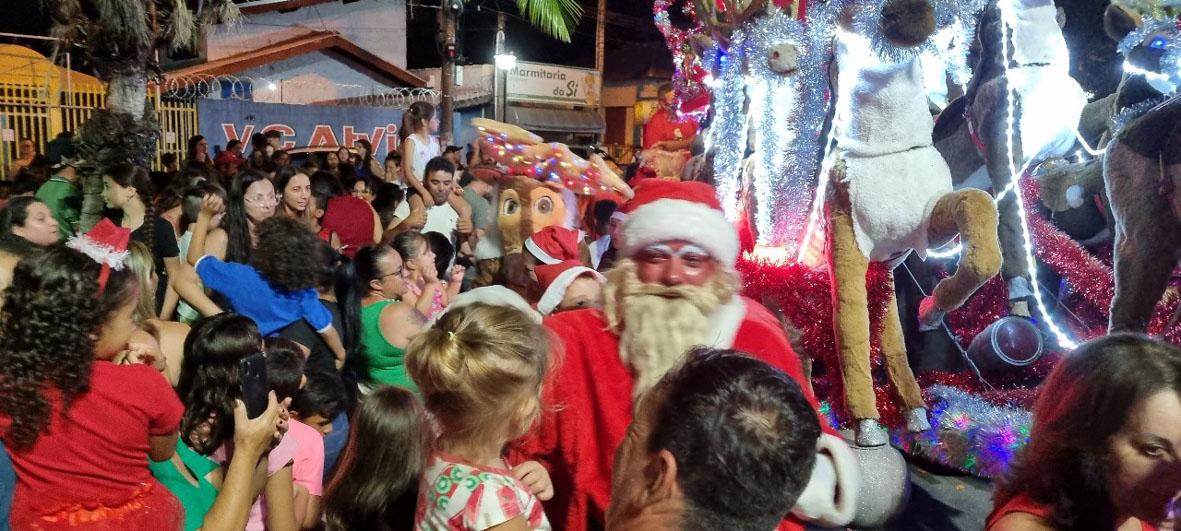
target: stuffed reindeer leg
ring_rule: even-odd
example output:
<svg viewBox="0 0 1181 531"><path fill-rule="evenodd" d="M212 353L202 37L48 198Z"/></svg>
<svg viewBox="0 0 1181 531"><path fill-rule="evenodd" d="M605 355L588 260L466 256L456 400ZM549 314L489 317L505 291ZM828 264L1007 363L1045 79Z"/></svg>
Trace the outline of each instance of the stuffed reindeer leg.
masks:
<svg viewBox="0 0 1181 531"><path fill-rule="evenodd" d="M840 362L846 411L855 419L879 419L879 414L877 409L870 364L870 323L866 277L870 261L858 247L847 189L839 178L843 173L840 163L833 171L833 179L828 208L828 264L831 281L831 293L834 312L834 329ZM883 433L880 441L875 439L865 446L885 444ZM880 435L880 430L873 431Z"/></svg>
<svg viewBox="0 0 1181 531"><path fill-rule="evenodd" d="M961 307L974 292L1001 270L1002 257L998 234L998 215L992 199L988 193L974 189L965 189L946 194L938 200L932 212L928 227L928 239L933 242L947 241L959 233L963 250L955 273L939 282L930 297L925 298L920 305L920 319L925 325L938 324L946 313Z"/></svg>

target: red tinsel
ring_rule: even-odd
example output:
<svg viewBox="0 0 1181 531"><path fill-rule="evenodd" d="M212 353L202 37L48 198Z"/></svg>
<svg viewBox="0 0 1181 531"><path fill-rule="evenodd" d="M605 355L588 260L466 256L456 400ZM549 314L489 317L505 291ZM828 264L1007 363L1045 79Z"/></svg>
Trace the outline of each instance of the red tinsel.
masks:
<svg viewBox="0 0 1181 531"><path fill-rule="evenodd" d="M839 369L832 317L832 297L828 272L823 269L812 269L800 264L781 265L762 261L741 259L737 267L742 273L745 285L744 294L756 300L765 301L768 305L780 308L790 324L801 331L801 346L806 352L799 353L822 363L833 373ZM866 278L871 322L871 362L874 367L881 365L881 353L878 339L888 297L893 296L890 272L880 264L872 264ZM844 414L844 395L839 378L834 378L823 386L837 413ZM878 403L883 419L898 419L897 412L891 409L894 401L889 395L882 397L880 391ZM821 389L816 388L817 394L822 396Z"/></svg>
<svg viewBox="0 0 1181 531"><path fill-rule="evenodd" d="M1083 319L1082 323L1075 321L1070 327L1080 339L1088 339L1106 334L1106 322L1110 315L1111 302L1114 295L1114 276L1110 261L1098 258L1047 220L1040 209L1040 190L1033 178L1027 176L1021 180L1022 199L1025 205L1028 225L1033 241L1035 254L1042 262L1061 276L1070 287L1072 297L1067 297L1068 306L1076 316L1090 315L1092 319ZM1181 343L1181 326L1168 327L1178 305L1179 300L1176 289L1170 289L1158 304L1148 329L1148 333L1159 335L1174 343ZM1081 307L1080 302L1084 302L1092 308ZM1099 318L1094 320L1096 311Z"/></svg>

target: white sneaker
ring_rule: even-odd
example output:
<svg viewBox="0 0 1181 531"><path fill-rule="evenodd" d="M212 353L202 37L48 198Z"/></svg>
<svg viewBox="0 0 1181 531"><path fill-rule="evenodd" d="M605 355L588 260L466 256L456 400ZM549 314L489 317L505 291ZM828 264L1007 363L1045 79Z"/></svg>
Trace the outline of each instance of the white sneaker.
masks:
<svg viewBox="0 0 1181 531"><path fill-rule="evenodd" d="M874 447L886 445L888 442L888 436L876 419L859 419L856 424L854 440L856 445L860 447Z"/></svg>
<svg viewBox="0 0 1181 531"><path fill-rule="evenodd" d="M918 407L910 410L904 414L907 431L914 433L924 432L932 429L928 418L928 410L924 407Z"/></svg>

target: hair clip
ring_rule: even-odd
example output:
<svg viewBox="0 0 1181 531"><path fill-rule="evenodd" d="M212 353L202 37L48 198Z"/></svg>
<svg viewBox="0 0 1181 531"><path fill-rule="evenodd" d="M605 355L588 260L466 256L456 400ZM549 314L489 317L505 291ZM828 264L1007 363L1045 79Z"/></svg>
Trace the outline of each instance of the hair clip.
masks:
<svg viewBox="0 0 1181 531"><path fill-rule="evenodd" d="M447 331L448 339L453 342L456 341L456 336L454 332L452 331Z"/></svg>

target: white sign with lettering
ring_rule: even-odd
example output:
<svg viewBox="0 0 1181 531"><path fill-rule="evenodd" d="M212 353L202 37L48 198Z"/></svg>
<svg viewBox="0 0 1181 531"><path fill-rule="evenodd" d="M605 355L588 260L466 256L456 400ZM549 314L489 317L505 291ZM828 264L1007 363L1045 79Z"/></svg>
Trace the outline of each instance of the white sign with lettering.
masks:
<svg viewBox="0 0 1181 531"><path fill-rule="evenodd" d="M509 101L571 104L596 107L600 105L601 97L601 74L596 70L518 61L513 69L507 74L507 97Z"/></svg>

